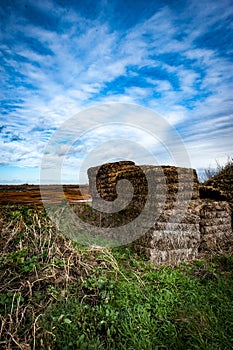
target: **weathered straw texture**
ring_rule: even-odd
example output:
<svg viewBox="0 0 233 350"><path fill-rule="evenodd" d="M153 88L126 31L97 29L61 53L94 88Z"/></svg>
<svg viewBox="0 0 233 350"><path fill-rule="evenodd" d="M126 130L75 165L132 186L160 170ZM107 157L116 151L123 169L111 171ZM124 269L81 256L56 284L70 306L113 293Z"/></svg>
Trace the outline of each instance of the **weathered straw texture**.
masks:
<svg viewBox="0 0 233 350"><path fill-rule="evenodd" d="M210 198L216 201L225 200L230 204L232 221L233 219L233 159L230 159L225 166L219 169L216 175L205 182L200 188L201 199L202 198Z"/></svg>
<svg viewBox="0 0 233 350"><path fill-rule="evenodd" d="M206 181L204 185L208 187L210 189L211 187L213 191L215 190L220 192L227 200L229 202L233 205L233 159L231 159L215 176L207 181Z"/></svg>
<svg viewBox="0 0 233 350"><path fill-rule="evenodd" d="M117 197L117 182L123 179L128 180L132 185L134 192L132 201L136 204L140 202L144 198L146 199L149 193L153 192L154 198L160 202L162 199L166 199L167 201L182 200L180 201L199 198L199 192L197 176L195 170L186 168L181 168L165 166L136 166L133 162L123 161L122 162L110 163L88 169L89 184L94 206L96 205L101 198L110 201L114 201ZM128 194L128 189L124 188L124 199Z"/></svg>
<svg viewBox="0 0 233 350"><path fill-rule="evenodd" d="M135 243L135 249L144 250L148 257L149 258L157 263L163 263L176 264L182 261L190 260L197 257L200 240L200 218L199 213L201 204L200 200L193 200L190 202L185 202L181 207L178 202L178 206L172 209L169 208L175 204L173 203L168 203L164 206L163 211L159 218L155 223L154 228L148 231L147 234Z"/></svg>
<svg viewBox="0 0 233 350"><path fill-rule="evenodd" d="M226 250L226 247L233 243L232 227L231 216L231 209L229 203L222 201L220 202L208 200L203 200L203 204L202 208L200 212L200 224L201 238L200 251L207 251Z"/></svg>
<svg viewBox="0 0 233 350"><path fill-rule="evenodd" d="M218 193L218 200L200 199L199 192L200 187L195 169L179 168L172 166L152 166L144 165L139 167L132 162L126 161L106 164L99 167L90 168L88 172L90 187L90 193L93 199L93 206L97 207L102 216L102 226L109 227L121 226L124 231L124 225L134 220L146 207L148 211L144 216L141 223L146 230L144 235L133 242L135 249L145 252L150 259L158 263L164 263L175 264L181 261L189 260L198 257L199 251L225 249L227 239L228 243L232 237L231 220L231 212L229 204L224 201L218 201L225 198ZM106 213L101 205L116 201L125 204L125 208L110 214ZM128 180L124 183L119 194L117 186L122 180ZM154 218L153 222L147 220L151 214Z"/></svg>
<svg viewBox="0 0 233 350"><path fill-rule="evenodd" d="M177 264L182 261L192 260L196 258L197 254L196 253L196 248L185 249L167 250L161 251L163 250L150 250L148 254L148 252L149 248L146 248L146 254L149 255L151 260L154 261L159 264L164 263L168 264L173 265Z"/></svg>

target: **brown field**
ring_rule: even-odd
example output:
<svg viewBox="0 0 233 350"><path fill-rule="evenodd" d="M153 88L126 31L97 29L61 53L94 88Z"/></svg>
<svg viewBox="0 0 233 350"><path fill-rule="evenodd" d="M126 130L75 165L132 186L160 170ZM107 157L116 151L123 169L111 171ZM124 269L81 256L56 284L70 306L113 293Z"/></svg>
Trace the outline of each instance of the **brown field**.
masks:
<svg viewBox="0 0 233 350"><path fill-rule="evenodd" d="M49 203L59 203L65 199L70 203L74 203L81 200L87 201L91 199L91 197L89 194L89 185L65 185L61 186L55 185L43 185L43 202ZM25 203L42 204L42 201L40 187L39 185L29 185L26 184L22 185L0 185L0 204L15 203Z"/></svg>

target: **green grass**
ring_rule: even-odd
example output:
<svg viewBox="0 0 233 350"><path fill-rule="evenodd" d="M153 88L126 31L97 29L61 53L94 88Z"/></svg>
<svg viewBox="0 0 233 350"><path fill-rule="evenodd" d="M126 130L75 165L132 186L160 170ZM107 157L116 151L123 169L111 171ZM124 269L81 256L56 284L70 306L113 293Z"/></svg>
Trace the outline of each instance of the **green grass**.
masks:
<svg viewBox="0 0 233 350"><path fill-rule="evenodd" d="M59 235L43 210L36 208L26 209L19 206L2 208L1 217L2 232L0 245L2 250L0 272L1 283L0 292L0 349L51 349L57 350L84 349L125 349L129 350L184 349L228 350L233 348L233 257L221 255L187 264L183 263L176 267L156 266L127 247L108 249L85 248Z"/></svg>
<svg viewBox="0 0 233 350"><path fill-rule="evenodd" d="M184 265L179 268L172 268L166 267L156 268L134 256L129 251L125 250L125 259L118 254L107 252L102 254L103 261L109 261L111 253L111 260L114 261L111 270L96 268L94 272L85 278L78 288L73 285L66 300L57 301L51 304L47 314L41 322L46 327L56 335L56 348L65 349L154 349L231 349L233 345L232 329L233 323L233 302L232 274L218 271L217 264L200 262L200 266L190 265ZM228 259L232 265L232 258ZM203 278L203 271L207 276Z"/></svg>

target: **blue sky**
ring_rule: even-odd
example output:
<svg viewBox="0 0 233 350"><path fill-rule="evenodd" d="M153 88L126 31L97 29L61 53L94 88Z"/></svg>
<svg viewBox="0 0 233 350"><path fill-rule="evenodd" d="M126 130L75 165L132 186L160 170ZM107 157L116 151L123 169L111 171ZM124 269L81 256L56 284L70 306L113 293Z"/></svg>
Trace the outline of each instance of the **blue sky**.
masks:
<svg viewBox="0 0 233 350"><path fill-rule="evenodd" d="M128 1L70 1L0 0L0 75L1 79L0 98L1 107L0 120L0 183L39 183L41 160L50 137L71 117L84 109L104 103L118 102L136 104L152 109L170 123L176 129L183 141L190 158L191 166L195 168L203 168L216 165L216 160L223 164L228 156L232 156L233 112L233 4L231 0L215 1ZM82 140L77 152L87 145L96 144L96 139L102 140L99 132ZM63 182L76 182L71 169ZM144 159L137 158L137 162L145 163ZM111 122L110 115L106 122Z"/></svg>

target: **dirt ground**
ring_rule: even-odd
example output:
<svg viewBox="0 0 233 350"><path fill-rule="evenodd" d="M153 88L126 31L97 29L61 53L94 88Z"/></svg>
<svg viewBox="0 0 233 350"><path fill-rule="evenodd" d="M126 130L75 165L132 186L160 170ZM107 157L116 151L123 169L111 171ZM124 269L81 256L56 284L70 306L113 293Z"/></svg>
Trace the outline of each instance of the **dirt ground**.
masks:
<svg viewBox="0 0 233 350"><path fill-rule="evenodd" d="M64 200L66 200L70 203L74 203L78 201L87 201L91 199L91 197L89 194L89 185L62 185L64 186L56 185L44 185L41 187L38 185L29 185L25 184L23 185L0 185L0 203L28 203L41 204L42 202L51 203L59 203Z"/></svg>

